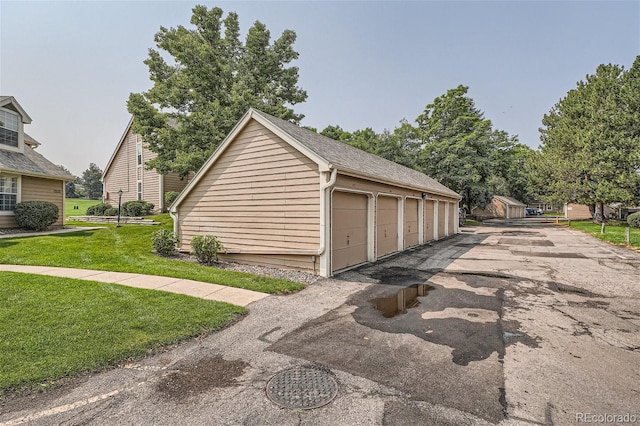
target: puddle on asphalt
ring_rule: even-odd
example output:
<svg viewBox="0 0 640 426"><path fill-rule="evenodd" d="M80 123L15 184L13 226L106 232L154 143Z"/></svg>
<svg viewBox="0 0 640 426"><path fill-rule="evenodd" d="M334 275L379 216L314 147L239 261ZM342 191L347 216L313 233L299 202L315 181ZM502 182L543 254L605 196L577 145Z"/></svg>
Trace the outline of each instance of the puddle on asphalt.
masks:
<svg viewBox="0 0 640 426"><path fill-rule="evenodd" d="M581 253L566 253L544 252L521 251L515 250L511 250L511 253L515 256L543 257L557 258L561 258L586 259L585 255Z"/></svg>
<svg viewBox="0 0 640 426"><path fill-rule="evenodd" d="M414 284L398 291L395 295L387 297L381 297L373 299L372 301L378 311L382 312L382 315L387 318L391 318L399 314L406 313L406 310L416 307L420 304L418 297L425 297L434 287L427 284Z"/></svg>

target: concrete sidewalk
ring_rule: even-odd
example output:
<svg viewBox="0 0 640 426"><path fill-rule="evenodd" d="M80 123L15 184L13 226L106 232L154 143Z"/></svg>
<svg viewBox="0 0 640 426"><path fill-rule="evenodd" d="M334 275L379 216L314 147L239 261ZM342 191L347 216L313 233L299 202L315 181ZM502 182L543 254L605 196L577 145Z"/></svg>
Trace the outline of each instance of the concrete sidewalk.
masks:
<svg viewBox="0 0 640 426"><path fill-rule="evenodd" d="M117 284L140 288L158 290L176 293L211 300L230 303L235 305L246 306L255 301L265 298L268 294L249 290L190 280L177 278L130 273L104 271L44 266L8 265L0 264L0 271L18 272L78 279Z"/></svg>

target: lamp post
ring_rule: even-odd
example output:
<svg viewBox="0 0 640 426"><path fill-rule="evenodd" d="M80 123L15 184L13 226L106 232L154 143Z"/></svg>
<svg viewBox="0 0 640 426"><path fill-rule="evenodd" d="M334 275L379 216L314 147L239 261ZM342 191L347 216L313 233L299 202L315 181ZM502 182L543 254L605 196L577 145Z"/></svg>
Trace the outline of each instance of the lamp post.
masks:
<svg viewBox="0 0 640 426"><path fill-rule="evenodd" d="M120 227L121 207L121 200L123 192L122 189L119 189L118 193L119 197L118 202L118 214L117 223L116 227Z"/></svg>

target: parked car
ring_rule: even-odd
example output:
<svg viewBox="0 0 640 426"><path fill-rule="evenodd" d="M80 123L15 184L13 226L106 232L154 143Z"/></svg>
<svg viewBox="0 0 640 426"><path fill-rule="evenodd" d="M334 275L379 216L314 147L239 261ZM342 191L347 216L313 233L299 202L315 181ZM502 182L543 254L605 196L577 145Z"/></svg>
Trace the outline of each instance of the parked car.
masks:
<svg viewBox="0 0 640 426"><path fill-rule="evenodd" d="M543 211L541 208L539 208L536 210L536 214L540 216L543 215L544 212Z"/></svg>
<svg viewBox="0 0 640 426"><path fill-rule="evenodd" d="M527 207L525 208L526 212L526 216L533 216L537 214L535 210L533 208Z"/></svg>

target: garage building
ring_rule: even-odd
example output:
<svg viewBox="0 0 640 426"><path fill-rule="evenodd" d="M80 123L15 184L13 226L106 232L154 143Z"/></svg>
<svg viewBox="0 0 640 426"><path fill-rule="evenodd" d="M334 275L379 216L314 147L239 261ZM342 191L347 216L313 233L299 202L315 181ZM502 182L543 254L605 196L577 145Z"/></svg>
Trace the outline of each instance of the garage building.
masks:
<svg viewBox="0 0 640 426"><path fill-rule="evenodd" d="M227 250L226 258L231 261L302 270L325 276L411 248L458 232L458 194L424 174L326 137L251 108L243 117L178 197L170 209L181 251L189 251L192 238L196 235L216 235Z"/></svg>

